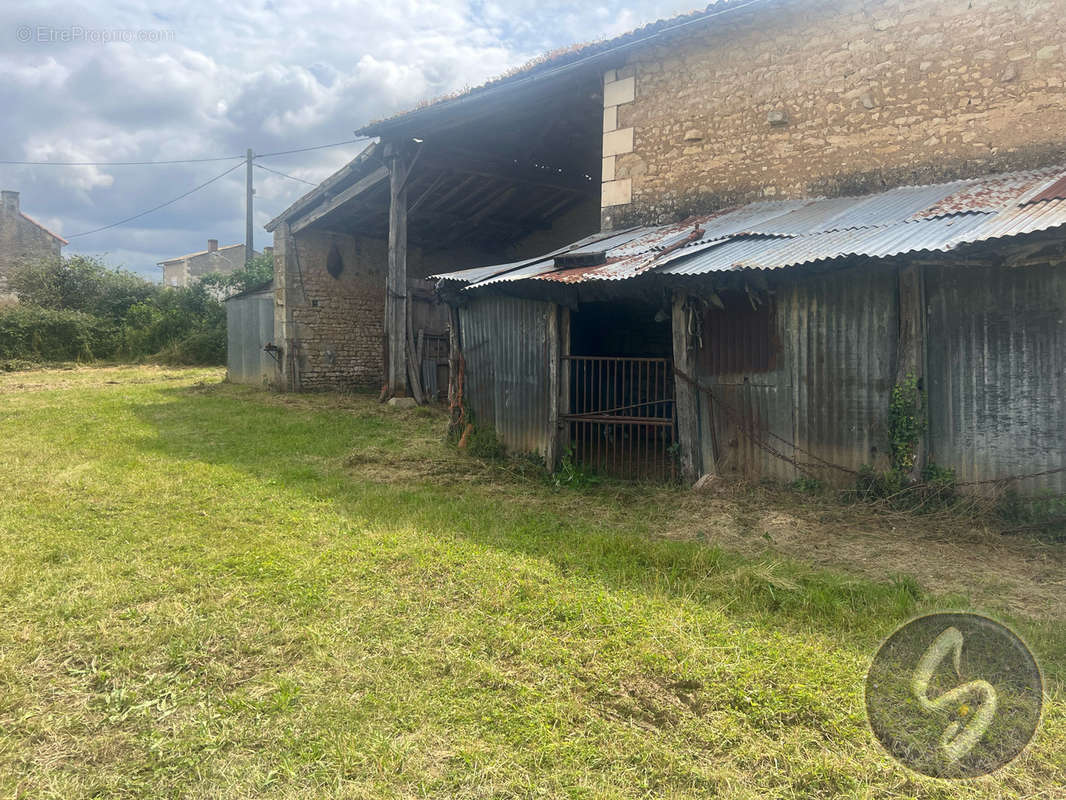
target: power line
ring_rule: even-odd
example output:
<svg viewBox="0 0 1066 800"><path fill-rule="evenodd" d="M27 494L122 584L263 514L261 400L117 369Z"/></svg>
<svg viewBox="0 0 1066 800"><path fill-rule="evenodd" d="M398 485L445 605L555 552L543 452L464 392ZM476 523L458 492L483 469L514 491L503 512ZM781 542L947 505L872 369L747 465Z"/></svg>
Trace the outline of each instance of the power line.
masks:
<svg viewBox="0 0 1066 800"><path fill-rule="evenodd" d="M356 143L363 141L367 141L375 137L357 137L357 138L334 143L320 145L261 154L257 154L255 158L260 158L277 156L310 151L336 147Z"/></svg>
<svg viewBox="0 0 1066 800"><path fill-rule="evenodd" d="M56 166L133 166L156 165L172 165L226 161L246 158L243 156L227 156L221 157L175 160L143 161L86 162L31 161L0 160L0 165Z"/></svg>
<svg viewBox="0 0 1066 800"><path fill-rule="evenodd" d="M261 164L253 164L258 168L282 177L314 187L316 187L318 184L293 176L265 166Z"/></svg>
<svg viewBox="0 0 1066 800"><path fill-rule="evenodd" d="M128 161L43 161L21 160L0 160L0 165L27 166L48 166L81 167L93 166L102 167L125 166L174 165L216 162L245 159L245 155L232 155L200 158L165 160ZM255 155L255 159L324 149L346 145L368 140L372 137L359 137L351 140Z"/></svg>
<svg viewBox="0 0 1066 800"><path fill-rule="evenodd" d="M152 208L122 220L91 230L67 236L68 239L84 236L117 227L142 217L175 203L217 181L244 165L243 162L234 165L220 174L184 193L179 196Z"/></svg>

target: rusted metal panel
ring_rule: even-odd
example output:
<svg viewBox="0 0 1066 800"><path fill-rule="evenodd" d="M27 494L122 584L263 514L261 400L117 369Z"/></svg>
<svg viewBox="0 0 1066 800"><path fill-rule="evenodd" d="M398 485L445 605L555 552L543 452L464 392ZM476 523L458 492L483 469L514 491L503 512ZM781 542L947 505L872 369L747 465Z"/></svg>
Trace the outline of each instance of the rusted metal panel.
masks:
<svg viewBox="0 0 1066 800"><path fill-rule="evenodd" d="M700 346L695 361L700 384L710 390L701 392L699 403L700 452L703 460L702 471L744 477L750 480L768 479L791 480L797 476L792 464L774 455L782 448L781 439L792 441L794 437L792 376L788 369L788 331L774 304L766 304L754 312L747 299L726 296L726 310L709 311L705 314ZM794 456L790 449L785 455Z"/></svg>
<svg viewBox="0 0 1066 800"><path fill-rule="evenodd" d="M1042 188L1037 194L1026 201L1028 203L1035 203L1052 200L1066 199L1066 176L1062 176L1053 181L1050 185Z"/></svg>
<svg viewBox="0 0 1066 800"><path fill-rule="evenodd" d="M963 187L915 215L916 219L974 212L996 212L1025 201L1026 196L1034 190L1040 190L1062 173L1062 168L1052 168L1005 174L964 182Z"/></svg>
<svg viewBox="0 0 1066 800"><path fill-rule="evenodd" d="M227 320L227 375L230 382L263 385L273 379L276 369L276 361L263 349L266 344L274 341L274 306L273 289L248 293L228 299L225 304Z"/></svg>
<svg viewBox="0 0 1066 800"><path fill-rule="evenodd" d="M889 449L886 420L893 386L898 332L897 275L895 269L866 270L843 281L839 275L822 275L795 284L780 298L787 337L788 366L795 389L795 444L805 451L796 458L815 465L821 459L855 471L865 464L885 468ZM837 482L850 480L842 472L816 469L824 479Z"/></svg>
<svg viewBox="0 0 1066 800"><path fill-rule="evenodd" d="M550 400L549 395L548 330L550 303L506 297L483 296L460 309L461 342L465 365L464 401L477 423L493 427L503 444L513 453L534 452L544 454L548 445Z"/></svg>
<svg viewBox="0 0 1066 800"><path fill-rule="evenodd" d="M884 258L918 252L950 251L968 244L1066 226L1066 181L1061 166L933 185L899 187L868 196L760 202L690 218L664 226L598 234L535 260L446 275L471 290L503 282L543 280L573 284L597 281L625 281L651 272L667 275L696 275L731 269L776 269L857 256ZM581 266L565 263L559 255L602 254L603 263Z"/></svg>
<svg viewBox="0 0 1066 800"><path fill-rule="evenodd" d="M773 478L788 481L805 472L838 484L850 480L847 474L821 465L824 460L856 471L864 463L884 467L888 449L885 424L892 386L898 321L894 270L868 271L844 281L838 276L820 276L777 287L773 314L760 315L764 331L755 330L756 317L742 312L734 315L722 311L720 324L703 332L703 350L714 349L713 335L722 339L721 350L731 353L722 364L733 371L715 371L711 366L714 359L705 353L699 357L701 383L712 390L701 398L701 445L705 472L716 466L720 473L741 475L749 479ZM771 362L766 351L777 339L780 349Z"/></svg>
<svg viewBox="0 0 1066 800"><path fill-rule="evenodd" d="M959 481L984 481L1066 467L1066 269L1059 264L1021 269L995 268L928 268L926 278L931 458L939 465L955 468ZM1066 493L1066 472L1021 481L1016 488L1027 493L1043 489Z"/></svg>
<svg viewBox="0 0 1066 800"><path fill-rule="evenodd" d="M960 242L971 240L987 222L991 215L982 213L898 223L892 226L828 232L790 238L776 237L744 238L728 240L669 263L658 270L660 274L679 275L698 275L737 269L773 270L853 256L884 258L916 252L947 251ZM1065 216L1059 224L1066 224Z"/></svg>
<svg viewBox="0 0 1066 800"><path fill-rule="evenodd" d="M704 314L702 337L705 343L699 354L699 367L709 375L715 375L771 372L776 368L781 348L781 340L776 322L773 300L753 309L745 296L728 306L729 310L711 309Z"/></svg>

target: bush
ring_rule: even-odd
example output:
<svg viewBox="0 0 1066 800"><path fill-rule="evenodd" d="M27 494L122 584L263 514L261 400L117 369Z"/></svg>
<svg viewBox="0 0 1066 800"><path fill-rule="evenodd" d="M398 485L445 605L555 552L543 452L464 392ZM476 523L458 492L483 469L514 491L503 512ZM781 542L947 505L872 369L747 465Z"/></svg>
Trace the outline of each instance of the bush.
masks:
<svg viewBox="0 0 1066 800"><path fill-rule="evenodd" d="M147 360L158 359L176 364L205 365L224 364L226 353L225 310L210 285L164 289L124 270L109 268L93 257L73 256L67 258L24 265L14 271L9 282L22 304L0 310L0 359L20 359L41 362L107 359ZM255 269L242 275L239 280L257 280L264 268L260 263Z"/></svg>
<svg viewBox="0 0 1066 800"><path fill-rule="evenodd" d="M0 310L0 359L14 359L30 361L88 361L111 358L116 355L121 339L118 329L111 323L81 311L43 308L31 305L17 305Z"/></svg>

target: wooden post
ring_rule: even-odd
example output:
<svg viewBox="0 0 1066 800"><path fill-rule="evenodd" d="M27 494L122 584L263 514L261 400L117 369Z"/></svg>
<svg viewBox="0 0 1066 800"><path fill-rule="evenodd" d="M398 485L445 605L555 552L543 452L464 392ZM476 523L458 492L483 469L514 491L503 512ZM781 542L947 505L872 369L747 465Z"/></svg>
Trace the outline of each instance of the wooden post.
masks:
<svg viewBox="0 0 1066 800"><path fill-rule="evenodd" d="M569 423L564 416L570 412L571 366L568 358L571 353L571 309L567 306L559 306L559 366L558 397L557 401L559 418L557 429L557 450L560 460L571 444Z"/></svg>
<svg viewBox="0 0 1066 800"><path fill-rule="evenodd" d="M899 325L897 347L897 365L895 378L897 386L911 375L916 377L920 392L919 411L928 418L928 410L922 401L926 388L926 358L925 293L924 268L919 264L907 263L898 268L898 311ZM928 447L928 428L920 436L915 449L915 461L909 477L918 481L926 462Z"/></svg>
<svg viewBox="0 0 1066 800"><path fill-rule="evenodd" d="M448 397L449 408L454 408L458 397L458 389L460 346L459 313L457 306L448 304L449 315L449 374Z"/></svg>
<svg viewBox="0 0 1066 800"><path fill-rule="evenodd" d="M559 460L559 423L560 409L559 405L560 389L560 307L553 303L549 308L546 321L547 337L549 412L546 443L544 457L546 466L549 472L554 472Z"/></svg>
<svg viewBox="0 0 1066 800"><path fill-rule="evenodd" d="M699 412L701 399L699 391L691 382L675 374L674 382L675 402L681 473L683 481L692 483L701 477L703 470L700 436ZM676 371L681 371L693 379L697 378L695 342L690 341L688 326L687 296L682 290L674 293L672 313L673 358ZM709 472L717 472L713 464Z"/></svg>
<svg viewBox="0 0 1066 800"><path fill-rule="evenodd" d="M295 392L294 367L294 344L296 333L292 310L296 302L298 279L298 270L296 266L295 241L287 222L281 222L274 232L274 292L275 296L274 315L274 344L282 348L283 352L278 364L279 374L276 381L276 388Z"/></svg>
<svg viewBox="0 0 1066 800"><path fill-rule="evenodd" d="M398 397L408 396L407 368L407 283L406 279L407 233L407 167L404 155L396 145L392 145L389 159L390 181L390 192L388 250L388 272L386 284L386 304L385 327L387 342L387 373L386 378L389 396Z"/></svg>

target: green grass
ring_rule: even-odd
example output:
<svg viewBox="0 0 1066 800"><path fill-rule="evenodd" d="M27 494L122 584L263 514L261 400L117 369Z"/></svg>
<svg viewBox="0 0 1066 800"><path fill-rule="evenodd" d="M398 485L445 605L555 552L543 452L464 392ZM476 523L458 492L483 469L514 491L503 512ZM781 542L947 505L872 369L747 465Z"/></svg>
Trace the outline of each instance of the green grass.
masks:
<svg viewBox="0 0 1066 800"><path fill-rule="evenodd" d="M578 797L1054 797L1066 780L1065 632L1061 619L1033 616L1014 620L1044 665L1049 693L1042 731L1020 760L990 778L950 784L915 777L883 754L866 728L862 692L866 668L878 643L903 621L924 609L967 606L966 596L939 597L907 576L872 580L768 556L742 556L696 538L683 541L656 536L683 492L606 484L562 491L522 461L488 464L457 454L444 443L445 416L423 409L396 412L368 398L277 396L220 383L218 370L113 368L0 375L0 482L0 797Z"/></svg>

